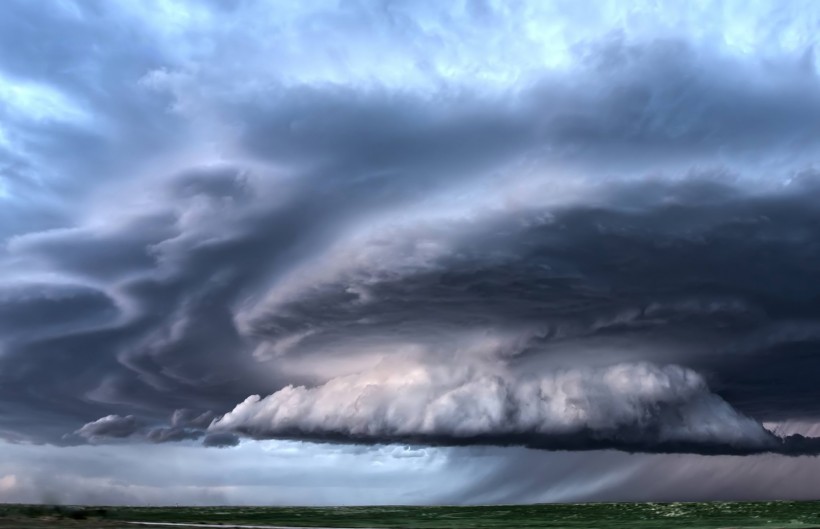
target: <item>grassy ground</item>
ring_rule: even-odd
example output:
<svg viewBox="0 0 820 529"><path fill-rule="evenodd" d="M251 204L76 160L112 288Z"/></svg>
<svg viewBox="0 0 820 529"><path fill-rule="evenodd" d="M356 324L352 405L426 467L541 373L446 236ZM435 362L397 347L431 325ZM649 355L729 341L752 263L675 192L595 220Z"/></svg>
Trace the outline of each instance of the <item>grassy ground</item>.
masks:
<svg viewBox="0 0 820 529"><path fill-rule="evenodd" d="M342 507L337 508L207 507L151 507L147 508L113 507L95 508L0 505L0 528L82 527L93 528L121 528L130 526L124 521L138 521L213 524L273 525L303 527L349 527L441 529L618 528L642 529L657 528L687 528L692 529L772 527L789 528L820 527L820 502L764 502L742 503L716 502L712 503L672 503L550 504L517 506L445 507Z"/></svg>

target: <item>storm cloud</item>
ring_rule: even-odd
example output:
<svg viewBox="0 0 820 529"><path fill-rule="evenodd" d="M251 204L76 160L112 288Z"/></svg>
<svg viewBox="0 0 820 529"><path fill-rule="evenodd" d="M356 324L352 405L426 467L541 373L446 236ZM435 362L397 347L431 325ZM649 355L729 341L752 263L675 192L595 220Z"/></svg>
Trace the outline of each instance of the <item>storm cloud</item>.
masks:
<svg viewBox="0 0 820 529"><path fill-rule="evenodd" d="M817 167L820 101L814 38L818 7L797 2L745 6L597 3L579 11L575 3L523 3L515 9L493 2L304 4L158 2L145 7L92 2L62 3L52 9L11 0L0 23L0 188L0 437L9 442L48 445L48 449L178 443L182 448L223 447L223 453L267 439L369 448L389 444L447 447L462 455L489 444L511 454L585 450L765 457L815 455L820 449L815 430L790 431L782 425L820 423L815 373L820 365L820 172Z"/></svg>
<svg viewBox="0 0 820 529"><path fill-rule="evenodd" d="M777 450L777 439L754 421L737 413L719 398L709 393L703 382L695 373L672 366L661 369L648 365L621 365L605 369L564 371L530 380L526 377L511 378L505 373L466 369L461 372L446 372L409 366L398 366L335 379L317 388L287 387L263 399L253 395L214 423L213 429L234 429L261 436L320 437L327 435L350 440L393 441L408 440L453 443L518 443L541 448L630 447L661 450L702 445L717 450L750 451Z"/></svg>

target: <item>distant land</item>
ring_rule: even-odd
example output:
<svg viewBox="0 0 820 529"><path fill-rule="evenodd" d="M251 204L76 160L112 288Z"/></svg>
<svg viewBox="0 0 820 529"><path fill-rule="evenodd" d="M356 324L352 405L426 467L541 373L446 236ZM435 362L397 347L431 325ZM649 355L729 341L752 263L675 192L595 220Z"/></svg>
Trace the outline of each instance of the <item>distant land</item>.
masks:
<svg viewBox="0 0 820 529"><path fill-rule="evenodd" d="M202 527L267 527L447 529L623 528L645 529L664 528L710 529L719 528L805 528L820 527L820 501L770 501L762 502L640 503L601 503L480 506L433 506L323 507L90 507L83 506L0 505L0 528L30 529L52 527L68 527L101 529L151 527L197 526Z"/></svg>

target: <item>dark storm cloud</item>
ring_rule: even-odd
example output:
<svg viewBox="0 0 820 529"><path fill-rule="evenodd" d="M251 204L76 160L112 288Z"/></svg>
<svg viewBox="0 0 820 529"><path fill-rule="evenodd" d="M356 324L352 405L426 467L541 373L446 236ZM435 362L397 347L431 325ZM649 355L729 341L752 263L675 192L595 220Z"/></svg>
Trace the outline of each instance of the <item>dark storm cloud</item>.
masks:
<svg viewBox="0 0 820 529"><path fill-rule="evenodd" d="M63 440L70 443L81 439L94 443L103 443L126 439L137 441L147 441L153 443L162 443L195 440L205 435L204 431L213 420L214 414L209 411L197 413L189 409L180 409L173 412L167 425L151 425L130 415L125 417L114 415L110 415L85 424L72 435L65 435ZM205 446L235 446L239 441L234 434L217 435L211 440L206 439ZM236 443L230 444L232 438L236 438Z"/></svg>
<svg viewBox="0 0 820 529"><path fill-rule="evenodd" d="M272 81L236 87L228 74L216 81L152 41L142 24L124 32L119 12L94 2L73 11L37 15L69 45L52 42L0 57L6 74L57 87L79 116L71 126L15 118L20 137L43 141L21 146L31 160L49 159L75 176L90 171L109 182L151 149L152 174L113 183L107 192L72 207L72 191L61 205L73 220L53 230L21 233L5 245L2 266L14 278L0 300L0 429L32 440L64 443L67 431L94 442L124 438L157 442L203 438L208 446L235 445L238 434L367 443L518 444L541 448L728 453L815 453L815 440L771 435L758 421L818 417L810 374L820 318L820 240L817 235L819 186L810 168L820 121L820 99L810 54L792 53L766 62L719 53L681 38L634 40L617 35L576 46L569 70L545 72L531 83L502 91L442 84L433 93L390 87ZM192 119L201 114L226 128L225 137L208 137L193 155L162 163L192 123L210 131L212 122ZM222 140L233 145L220 164L198 161ZM4 21L31 16L29 5L16 1ZM96 61L57 75L72 56ZM13 26L16 38L32 43L34 28ZM87 175L65 184L87 188ZM280 418L290 408L303 411L297 418Z"/></svg>
<svg viewBox="0 0 820 529"><path fill-rule="evenodd" d="M35 329L41 333L47 333L52 326L54 332L60 333L71 328L77 328L84 324L92 324L116 312L113 302L104 293L94 289L75 285L23 284L0 287L0 329L5 339L11 339L17 336L23 336Z"/></svg>
<svg viewBox="0 0 820 529"><path fill-rule="evenodd" d="M114 438L118 439L130 437L136 433L141 426L138 420L132 415L126 416L110 415L87 424L75 432L78 435L87 439L92 440L110 438Z"/></svg>
<svg viewBox="0 0 820 529"><path fill-rule="evenodd" d="M577 67L569 74L550 73L542 80L501 95L474 93L464 90L445 91L435 98L375 89L363 92L347 87L272 91L266 100L248 105L231 105L228 112L243 125L242 141L252 154L278 162L327 167L322 179L327 186L339 179L372 179L377 186L385 179L440 180L443 171L449 181L493 169L497 162L519 155L590 165L605 173L629 171L678 171L699 163L776 162L778 172L813 161L820 102L816 95L817 80L813 67L799 56L760 66L709 54L678 39L660 39L647 43L633 43L615 36L577 50Z"/></svg>
<svg viewBox="0 0 820 529"><path fill-rule="evenodd" d="M170 422L172 427L189 427L203 429L210 425L215 417L214 413L210 411L207 411L200 413L187 409L178 409L172 414Z"/></svg>
<svg viewBox="0 0 820 529"><path fill-rule="evenodd" d="M422 383L402 378L404 349L392 356L383 336L397 343L416 340L447 343L447 333L456 334L461 327L521 325L535 330L499 353L507 362L525 372L541 359L561 354L562 349L581 350L587 347L609 356L591 359L596 363L628 360L675 361L704 369L735 406L768 420L786 420L794 411L814 417L818 409L807 407L809 394L798 373L785 366L807 364L799 348L793 357L783 353L785 344L816 339L816 308L816 268L805 264L819 261L817 236L808 227L818 222L815 183L759 197L714 184L694 181L658 189L630 186L614 191L618 207L571 208L554 213L547 223L534 223L518 212L514 221L497 219L479 230L481 249L471 240L453 248L441 261L411 273L382 277L359 270L320 289L314 283L310 297L279 305L251 323L257 334L275 339L282 333L296 333L289 355L334 349L322 340L337 344L347 335L361 345L369 334L384 348L382 363L399 371L396 379L373 372L335 379L316 389L288 388L260 401L247 401L217 423L256 436L330 438L356 442L392 441L455 444L481 442L555 448L612 446L635 450L728 453L771 451L794 454L816 453L817 441L796 436L767 445L750 438L724 443L719 435L702 444L694 434L682 443L665 443L655 432L667 411L684 418L687 405L664 403L657 394L637 417L657 416L653 425L634 423L607 434L591 420L581 423L592 431L577 436L545 435L519 418L525 403L539 402L516 394L530 382L519 374L512 383L492 372L464 377L452 370L440 378L424 370ZM601 403L635 398L629 393L648 377L644 372L617 389L610 399L593 399L584 414L602 410L610 422L614 414ZM447 395L462 392L466 401L448 418L433 411ZM471 361L456 353L463 344L452 341L429 356L428 365L454 355L460 363ZM784 366L760 376L770 348ZM579 377L593 386L578 396L585 399L603 390L595 385L595 370ZM635 204L629 196L647 197L659 193L656 204ZM731 350L733 343L751 341L764 349ZM412 419L432 416L436 426L412 426ZM803 332L792 334L773 330L799 322ZM689 350L685 356L663 352L683 342ZM386 395L398 391L408 406L396 405ZM549 432L552 418L544 415L537 424ZM491 260L483 260L487 244L498 250ZM693 417L682 422L703 426L709 420ZM557 397L541 388L541 398L546 403ZM499 393L482 394L482 390L500 383ZM650 351L629 351L642 342L651 346ZM487 403L489 407L471 410L467 402ZM759 369L744 369L745 362L762 364ZM745 393L736 386L752 377ZM662 386L674 392L675 384L665 380ZM575 365L591 361L575 356ZM494 408L500 415L495 422L491 418ZM603 339L609 350L599 350Z"/></svg>
<svg viewBox="0 0 820 529"><path fill-rule="evenodd" d="M205 436L202 445L208 447L228 447L237 446L239 443L239 438L236 434L226 433L213 433Z"/></svg>

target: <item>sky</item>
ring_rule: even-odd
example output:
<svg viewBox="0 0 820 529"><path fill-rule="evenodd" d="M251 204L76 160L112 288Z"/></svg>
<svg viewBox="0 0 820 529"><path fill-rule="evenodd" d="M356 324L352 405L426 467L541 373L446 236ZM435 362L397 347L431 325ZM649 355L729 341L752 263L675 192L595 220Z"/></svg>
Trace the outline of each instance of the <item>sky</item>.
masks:
<svg viewBox="0 0 820 529"><path fill-rule="evenodd" d="M109 504L335 505L794 499L820 498L820 81L820 3L809 1L439 1L5 0L0 11L0 501Z"/></svg>

